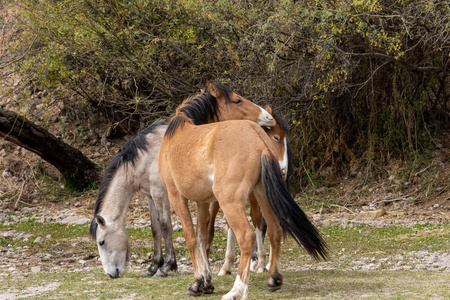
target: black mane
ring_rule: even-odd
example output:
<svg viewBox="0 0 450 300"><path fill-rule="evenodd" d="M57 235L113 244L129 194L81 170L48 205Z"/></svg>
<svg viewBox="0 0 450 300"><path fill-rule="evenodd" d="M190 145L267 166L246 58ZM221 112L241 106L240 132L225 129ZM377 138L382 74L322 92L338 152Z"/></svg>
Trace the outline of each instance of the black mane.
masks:
<svg viewBox="0 0 450 300"><path fill-rule="evenodd" d="M207 124L209 120L218 121L219 116L217 99L211 95L209 91L205 91L191 99L189 99L183 103L179 111L180 114L173 117L170 122L167 130L165 136L172 137L176 130L184 124L189 118L196 125ZM230 100L230 96L232 92L231 88L221 84L216 84L216 86L222 93L227 104Z"/></svg>
<svg viewBox="0 0 450 300"><path fill-rule="evenodd" d="M100 212L103 201L109 186L117 170L122 166L127 167L130 162L134 166L139 154L139 150L143 151L147 151L147 143L146 136L160 126L166 123L166 121L162 119L158 119L148 127L139 133L135 138L131 139L124 144L119 152L111 161L104 171L104 176L102 180L96 202L94 213L94 217ZM92 219L90 231L92 236L95 237L97 225Z"/></svg>

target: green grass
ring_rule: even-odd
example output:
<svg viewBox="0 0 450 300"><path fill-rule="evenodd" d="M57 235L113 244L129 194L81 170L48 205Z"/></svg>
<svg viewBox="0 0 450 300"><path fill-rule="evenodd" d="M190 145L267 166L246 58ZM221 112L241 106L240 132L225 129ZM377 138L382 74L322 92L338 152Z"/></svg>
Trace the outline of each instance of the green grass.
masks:
<svg viewBox="0 0 450 300"><path fill-rule="evenodd" d="M367 225L334 225L319 228L330 248L330 261L326 266L331 266L334 270L317 270L318 263L313 261L289 236L282 244L282 264L284 283L282 290L272 293L267 292L267 274L251 274L250 278L249 295L250 299L349 299L427 299L432 298L443 299L450 298L450 273L438 271L391 271L381 268L371 271L363 271L353 268L355 260L373 259L377 261L398 255L405 255L412 251L447 252L450 247L450 222L437 224L417 225L411 227L397 226L374 227ZM43 272L20 275L0 276L0 295L17 294L30 295L34 299L107 299L116 298L139 299L193 299L184 296L192 281L192 275L171 274L168 278L146 278L141 275L146 266L137 265L121 279L111 280L104 274L100 266L89 272L63 272L59 273ZM21 222L10 225L0 224L0 232L12 229L19 233L29 234L33 236L26 241L21 238L17 239L0 237L0 251L27 246L32 253L57 251L61 247L70 248L72 242L84 237L89 237L88 226L36 223L32 215L29 222ZM152 252L152 237L150 229L129 228L131 251L139 257L143 257ZM197 299L216 299L228 292L234 284L235 275L224 277L213 276L215 293ZM224 257L226 244L226 235L217 231L211 255L212 260L220 264ZM97 253L95 242L91 239L82 239L80 248L87 253ZM177 257L189 257L185 245L178 245L176 249ZM50 234L50 238L39 244L34 243L34 237L39 236L45 237ZM308 271L285 271L299 266ZM181 236L183 232L174 232L174 239ZM49 290L36 292L41 286Z"/></svg>
<svg viewBox="0 0 450 300"><path fill-rule="evenodd" d="M249 299L349 299L429 299L434 297L447 300L450 296L449 284L450 280L450 273L431 272L381 271L364 272L360 271L341 271L331 270L323 271L312 270L308 271L292 271L284 272L284 284L281 290L271 293L267 291L267 274L250 274ZM25 277L17 278L8 277L3 279L1 291L5 294L20 290L22 295L30 295L35 299L114 299L118 298L137 299L193 299L186 296L186 291L192 280L192 276L179 276L173 275L166 278L145 278L135 273L127 273L125 277L114 280L108 279L100 269L87 273L78 272L55 274L48 273L34 274ZM216 292L195 299L217 299L228 292L234 283L235 275L223 277L212 277ZM49 291L34 292L37 287L49 287Z"/></svg>

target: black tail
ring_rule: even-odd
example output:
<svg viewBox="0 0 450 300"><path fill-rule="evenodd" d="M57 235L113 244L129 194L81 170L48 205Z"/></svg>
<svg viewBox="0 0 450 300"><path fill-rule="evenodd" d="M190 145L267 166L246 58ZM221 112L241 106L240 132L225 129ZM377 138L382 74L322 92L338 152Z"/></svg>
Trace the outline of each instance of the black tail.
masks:
<svg viewBox="0 0 450 300"><path fill-rule="evenodd" d="M311 256L318 260L322 257L323 259L327 259L327 252L328 248L325 242L316 228L309 220L305 214L293 199L288 188L283 180L280 168L278 162L273 158L263 154L261 158L262 162L262 181L266 198L270 207L277 217L284 232L288 232L296 241L300 245L302 245Z"/></svg>

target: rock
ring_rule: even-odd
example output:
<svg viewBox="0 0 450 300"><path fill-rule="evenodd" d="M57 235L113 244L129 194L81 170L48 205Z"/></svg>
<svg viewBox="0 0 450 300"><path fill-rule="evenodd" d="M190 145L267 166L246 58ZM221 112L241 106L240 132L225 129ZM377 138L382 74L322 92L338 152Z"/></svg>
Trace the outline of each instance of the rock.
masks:
<svg viewBox="0 0 450 300"><path fill-rule="evenodd" d="M176 243L181 244L185 244L185 239L182 237L176 237L175 240Z"/></svg>
<svg viewBox="0 0 450 300"><path fill-rule="evenodd" d="M315 222L319 222L322 218L323 217L319 214L314 214L313 217L313 221Z"/></svg>
<svg viewBox="0 0 450 300"><path fill-rule="evenodd" d="M41 243L45 240L43 238L39 236L40 237L37 237L34 241L35 244L40 243Z"/></svg>
<svg viewBox="0 0 450 300"><path fill-rule="evenodd" d="M4 231L6 232L1 232L0 235L4 237L2 238L9 238L14 237L15 233L14 231Z"/></svg>
<svg viewBox="0 0 450 300"><path fill-rule="evenodd" d="M63 224L71 224L82 225L90 223L90 219L85 217L79 216L71 216L65 218L60 222Z"/></svg>
<svg viewBox="0 0 450 300"><path fill-rule="evenodd" d="M386 214L386 210L383 208L380 209L368 212L369 215L375 218L381 217L382 216Z"/></svg>
<svg viewBox="0 0 450 300"><path fill-rule="evenodd" d="M33 266L35 267L31 267L31 272L34 273L38 273L42 271L43 271L43 270L42 266Z"/></svg>
<svg viewBox="0 0 450 300"><path fill-rule="evenodd" d="M80 260L77 262L83 266L86 266L87 264L87 262L86 261L81 259L82 260Z"/></svg>
<svg viewBox="0 0 450 300"><path fill-rule="evenodd" d="M179 225L177 224L173 226L173 230L174 232L177 231L182 231L182 227Z"/></svg>

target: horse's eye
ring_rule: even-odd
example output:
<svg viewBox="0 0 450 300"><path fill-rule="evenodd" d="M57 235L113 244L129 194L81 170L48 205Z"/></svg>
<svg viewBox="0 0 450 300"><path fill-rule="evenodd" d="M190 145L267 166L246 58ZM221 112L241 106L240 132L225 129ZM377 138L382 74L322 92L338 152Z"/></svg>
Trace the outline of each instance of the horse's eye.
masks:
<svg viewBox="0 0 450 300"><path fill-rule="evenodd" d="M234 102L236 104L240 104L242 102L241 99L239 99Z"/></svg>
<svg viewBox="0 0 450 300"><path fill-rule="evenodd" d="M105 243L104 239L103 241L100 241L99 244L101 246L103 246Z"/></svg>
<svg viewBox="0 0 450 300"><path fill-rule="evenodd" d="M279 141L279 137L277 136L273 136L273 139L278 142Z"/></svg>

